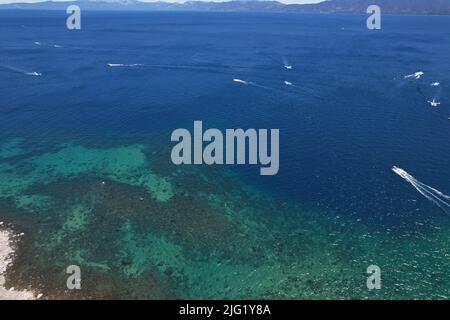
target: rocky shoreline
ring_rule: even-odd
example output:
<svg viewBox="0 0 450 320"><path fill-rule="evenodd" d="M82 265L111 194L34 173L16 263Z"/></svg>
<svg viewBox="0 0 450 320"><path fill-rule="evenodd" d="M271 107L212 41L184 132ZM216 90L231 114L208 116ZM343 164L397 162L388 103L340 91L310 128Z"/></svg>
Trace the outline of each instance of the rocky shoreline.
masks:
<svg viewBox="0 0 450 320"><path fill-rule="evenodd" d="M24 234L15 234L9 229L5 227L3 222L0 222L0 300L33 300L41 298L43 294L37 294L31 291L25 290L20 291L16 290L12 287L7 289L4 285L5 285L5 274L8 267L10 267L13 261L14 249L14 243Z"/></svg>

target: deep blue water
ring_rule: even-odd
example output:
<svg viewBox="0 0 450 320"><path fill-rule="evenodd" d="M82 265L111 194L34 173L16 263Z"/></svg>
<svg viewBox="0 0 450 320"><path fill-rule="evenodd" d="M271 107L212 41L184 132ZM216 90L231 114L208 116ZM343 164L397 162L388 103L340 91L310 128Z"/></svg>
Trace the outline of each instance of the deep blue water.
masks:
<svg viewBox="0 0 450 320"><path fill-rule="evenodd" d="M276 177L259 177L255 167L244 170L245 178L276 192L307 202L357 215L382 215L386 212L401 213L412 209L407 202L418 195L389 170L394 165L400 166L426 183L449 193L450 161L450 111L447 94L450 66L449 53L450 17L383 17L382 31L366 30L364 15L327 15L208 13L83 13L82 31L68 31L65 27L65 12L3 12L1 16L1 64L30 72L35 70L43 73L43 77L28 77L4 68L0 69L1 125L3 133L13 135L22 130L31 135L67 128L76 135L107 132L142 133L158 131L168 135L178 127L191 128L194 120L203 120L205 127L232 128L281 128L281 169ZM420 70L426 72L419 85L426 88L433 80L442 82L441 107L433 109L417 91L416 84L402 80L403 76ZM142 64L162 67L107 68L106 63ZM249 80L268 88L240 86L230 80L235 77ZM283 58L295 67L290 71L283 68ZM299 87L284 87L283 80L290 81ZM422 200L416 205L427 206L427 200Z"/></svg>
<svg viewBox="0 0 450 320"><path fill-rule="evenodd" d="M259 177L259 167L233 168L244 181L275 196L318 209L328 215L360 219L377 228L415 228L417 223L445 226L449 221L445 212L423 197L409 184L391 171L393 165L401 167L421 181L445 193L450 194L450 74L450 17L383 16L381 31L366 30L365 15L334 15L223 13L142 13L82 12L82 31L70 31L65 29L65 12L0 11L0 124L2 141L19 136L36 145L49 145L73 140L88 144L114 142L121 137L133 137L140 142L157 133L170 148L170 133L177 128L192 128L194 120L202 120L206 128L280 128L280 170L277 176ZM438 109L427 104L437 91L429 85L435 81L441 82ZM405 80L404 76L422 70L425 75L417 81ZM143 65L134 67L108 68L107 63ZM236 84L233 77L253 82L259 86ZM43 73L39 78L23 74L34 71ZM283 60L293 65L292 71L283 67ZM292 82L296 87L284 85L285 80Z"/></svg>

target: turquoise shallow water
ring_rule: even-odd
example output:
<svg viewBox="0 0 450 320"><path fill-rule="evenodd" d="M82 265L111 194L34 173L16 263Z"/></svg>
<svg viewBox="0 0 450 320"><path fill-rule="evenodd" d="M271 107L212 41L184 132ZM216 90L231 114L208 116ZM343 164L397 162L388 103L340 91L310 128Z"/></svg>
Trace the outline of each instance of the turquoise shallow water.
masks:
<svg viewBox="0 0 450 320"><path fill-rule="evenodd" d="M38 288L47 297L165 299L169 298L344 299L446 299L449 295L449 216L390 170L394 164L405 169L421 181L449 194L449 111L446 94L449 47L444 40L450 34L448 17L386 17L382 32L374 34L365 29L365 16L278 15L199 13L86 13L84 30L74 34L64 29L64 14L53 12L11 12L0 12L2 30L10 31L0 34L1 54L0 219L24 235L7 278L7 286ZM228 128L280 128L281 146L280 173L273 177L260 177L255 167L174 166L170 161L170 133L178 127L192 128L193 120L203 120L207 127ZM67 291L65 267L76 263L82 269L82 291ZM369 291L366 286L366 268L373 263L382 269L382 289ZM425 100L435 94L428 82L440 80L442 107L432 109ZM405 81L403 76L419 70L426 72L420 81ZM259 86L238 86L231 79L243 78ZM141 64L135 67L109 68L108 63ZM283 60L295 66L292 71L283 68ZM286 87L282 81L289 80L298 87ZM25 75L34 71L42 73L40 77Z"/></svg>
<svg viewBox="0 0 450 320"><path fill-rule="evenodd" d="M2 165L2 216L25 235L9 280L17 286L31 283L42 290L49 297L144 298L274 298L279 299L344 298L444 298L448 283L446 272L448 265L448 230L434 225L435 231L424 230L398 234L389 230L381 232L360 221L353 221L344 217L330 217L316 209L285 202L241 183L235 175L218 170L181 169L164 171L164 175L156 171L158 167L140 144L102 149L68 145L56 151L42 154L16 162L14 171L10 165ZM365 268L375 262L383 266L383 291L369 292L365 286ZM75 292L64 290L65 267L71 264L80 265L83 271L83 290Z"/></svg>

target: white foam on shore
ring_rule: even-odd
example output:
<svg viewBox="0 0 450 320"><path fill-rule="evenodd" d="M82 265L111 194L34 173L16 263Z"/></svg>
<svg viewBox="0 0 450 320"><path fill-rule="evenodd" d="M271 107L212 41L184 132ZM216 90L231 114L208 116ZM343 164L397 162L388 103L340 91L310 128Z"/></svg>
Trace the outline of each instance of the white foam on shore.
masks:
<svg viewBox="0 0 450 320"><path fill-rule="evenodd" d="M35 295L33 292L25 290L21 291L15 290L14 288L10 288L9 290L4 287L5 281L4 273L5 273L8 266L12 264L12 258L14 251L11 245L11 241L13 234L9 231L0 229L0 300L32 300L36 299ZM43 295L38 295L39 298ZM4 224L2 223L0 226Z"/></svg>
<svg viewBox="0 0 450 320"><path fill-rule="evenodd" d="M441 208L445 211L448 212L450 208L450 196L444 194L438 190L421 182L408 173L404 170L395 166L391 170L411 184L419 193L427 199L431 201Z"/></svg>

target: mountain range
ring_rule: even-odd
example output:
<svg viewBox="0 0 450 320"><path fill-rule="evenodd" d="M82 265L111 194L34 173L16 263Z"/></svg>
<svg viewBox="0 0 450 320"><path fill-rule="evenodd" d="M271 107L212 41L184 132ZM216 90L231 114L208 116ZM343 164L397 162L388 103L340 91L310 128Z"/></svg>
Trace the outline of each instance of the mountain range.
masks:
<svg viewBox="0 0 450 320"><path fill-rule="evenodd" d="M78 1L57 2L49 1L37 3L24 3L6 4L0 5L0 9L59 10L65 10L69 4L77 4L84 10L123 10L156 11L160 10L185 11L216 11L239 12L289 12L312 13L365 13L368 6L374 4L380 6L382 13L387 14L432 15L450 15L450 0L329 0L314 4L284 4L276 1L238 0L223 2L189 1L182 3L156 2L146 3L134 0L76 0Z"/></svg>

